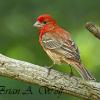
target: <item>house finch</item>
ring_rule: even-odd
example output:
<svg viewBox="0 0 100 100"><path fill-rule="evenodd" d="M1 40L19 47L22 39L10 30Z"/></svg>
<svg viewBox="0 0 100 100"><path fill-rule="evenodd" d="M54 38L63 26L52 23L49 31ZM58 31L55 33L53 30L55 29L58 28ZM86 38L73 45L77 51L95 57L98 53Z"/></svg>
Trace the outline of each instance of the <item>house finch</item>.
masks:
<svg viewBox="0 0 100 100"><path fill-rule="evenodd" d="M54 19L49 15L47 14L42 14L44 15L40 15L37 19L36 23L33 25L36 27L38 27L40 35L39 36L39 41L44 50L52 60L54 63L55 64L68 64L74 66L75 69L79 72L82 77L83 78L87 80L95 80L95 79L87 70L81 62L80 57L79 51L76 45L72 39L69 32L66 31L58 25Z"/></svg>

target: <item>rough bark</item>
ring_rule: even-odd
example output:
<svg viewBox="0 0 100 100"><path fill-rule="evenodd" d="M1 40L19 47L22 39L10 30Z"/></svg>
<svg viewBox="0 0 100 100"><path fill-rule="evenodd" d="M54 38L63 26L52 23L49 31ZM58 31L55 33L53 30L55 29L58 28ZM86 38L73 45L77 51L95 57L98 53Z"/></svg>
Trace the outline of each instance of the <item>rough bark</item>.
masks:
<svg viewBox="0 0 100 100"><path fill-rule="evenodd" d="M64 93L76 96L80 98L83 98L89 100L100 100L100 83L97 82L87 81L80 78L76 77L75 76L71 77L70 76L66 74L66 75L60 72L56 71L52 69L50 73L50 75L48 75L48 69L41 66L36 65L23 61L13 59L5 56L1 54L0 55L0 75L15 79L24 81L30 83L34 85L34 83L39 85L41 86L45 86L51 89L58 90L63 93Z"/></svg>

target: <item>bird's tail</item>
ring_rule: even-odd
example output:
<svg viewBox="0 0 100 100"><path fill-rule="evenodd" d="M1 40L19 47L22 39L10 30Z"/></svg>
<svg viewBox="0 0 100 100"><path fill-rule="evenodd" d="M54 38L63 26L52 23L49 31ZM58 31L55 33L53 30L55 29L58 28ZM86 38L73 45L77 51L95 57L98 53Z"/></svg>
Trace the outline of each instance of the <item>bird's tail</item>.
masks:
<svg viewBox="0 0 100 100"><path fill-rule="evenodd" d="M96 80L91 74L84 66L85 65L81 64L77 63L76 65L75 63L75 67L82 77L87 80L94 80L95 81Z"/></svg>

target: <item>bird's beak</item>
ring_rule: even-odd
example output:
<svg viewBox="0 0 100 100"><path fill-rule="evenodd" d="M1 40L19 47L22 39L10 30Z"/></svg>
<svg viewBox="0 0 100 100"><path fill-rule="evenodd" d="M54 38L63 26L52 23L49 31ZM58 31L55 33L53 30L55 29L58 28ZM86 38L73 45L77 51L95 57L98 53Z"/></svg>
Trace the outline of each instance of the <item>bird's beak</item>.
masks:
<svg viewBox="0 0 100 100"><path fill-rule="evenodd" d="M35 27L41 28L42 26L42 24L38 21L34 24L32 25Z"/></svg>

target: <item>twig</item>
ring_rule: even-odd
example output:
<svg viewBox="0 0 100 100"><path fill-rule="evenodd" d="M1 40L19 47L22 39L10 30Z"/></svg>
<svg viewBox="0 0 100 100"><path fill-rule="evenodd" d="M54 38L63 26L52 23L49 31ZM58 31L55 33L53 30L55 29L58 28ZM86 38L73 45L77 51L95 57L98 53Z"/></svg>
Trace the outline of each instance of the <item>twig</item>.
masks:
<svg viewBox="0 0 100 100"><path fill-rule="evenodd" d="M74 77L68 77L70 76L66 74L66 75L52 69L49 76L48 77L48 72L47 68L46 68L36 65L26 62L18 60L13 59L5 56L1 54L0 55L0 75L15 79L24 81L30 83L34 85L34 83L39 85L41 86L45 86L51 89L57 90L63 93L64 93L76 96L80 98L83 98L89 100L100 100L100 83L90 81L86 81L79 78L72 76Z"/></svg>
<svg viewBox="0 0 100 100"><path fill-rule="evenodd" d="M96 38L100 39L100 27L96 25L91 22L87 22L85 26L87 30L89 30Z"/></svg>

